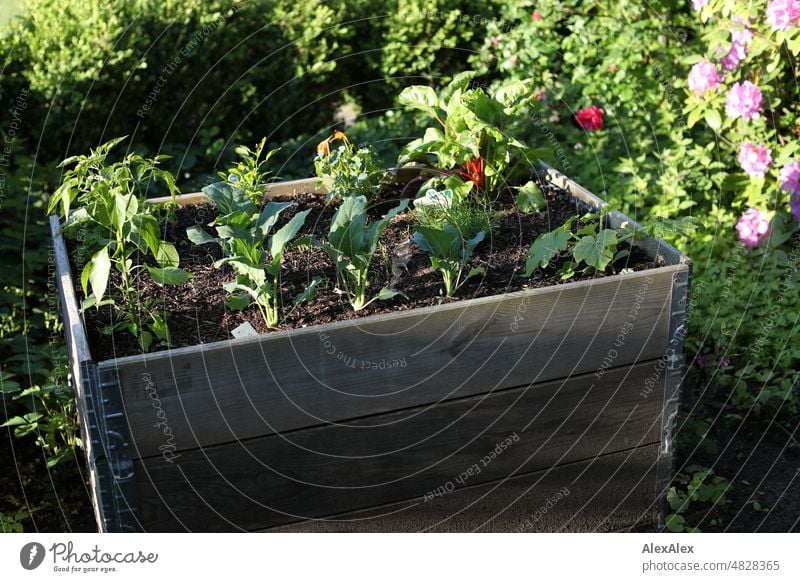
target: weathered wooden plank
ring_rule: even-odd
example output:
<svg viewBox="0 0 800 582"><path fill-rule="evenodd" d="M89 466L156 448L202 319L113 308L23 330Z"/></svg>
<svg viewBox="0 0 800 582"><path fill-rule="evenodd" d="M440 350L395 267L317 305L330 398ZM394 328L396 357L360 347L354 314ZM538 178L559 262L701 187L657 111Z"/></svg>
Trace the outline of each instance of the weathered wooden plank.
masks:
<svg viewBox="0 0 800 582"><path fill-rule="evenodd" d="M477 532L531 533L538 532L599 532L622 531L653 524L654 506L655 461L659 446L653 444L539 471L462 489L425 501L414 499L320 519L300 522L263 530L279 533L371 532L375 533L426 532L446 533Z"/></svg>
<svg viewBox="0 0 800 582"><path fill-rule="evenodd" d="M325 186L321 184L319 179L315 178L307 178L296 180L278 182L264 186L265 195L265 199L287 195L293 195L297 193L317 193L324 194L328 192ZM179 195L175 197L175 202L179 207L196 205L209 202L208 197L201 192L197 192ZM148 199L148 202L152 204L167 204L172 202L173 198L169 196Z"/></svg>
<svg viewBox="0 0 800 582"><path fill-rule="evenodd" d="M666 350L672 278L677 266L479 299L260 336L102 362L101 369L118 369L136 457L158 455L166 437L155 425L166 420L177 451L332 422L583 373L660 357Z"/></svg>
<svg viewBox="0 0 800 582"><path fill-rule="evenodd" d="M592 374L370 417L340 425L318 427L185 452L175 456L151 458L136 462L144 528L159 531L187 528L193 531L251 529L343 512L404 499L423 500L462 487L659 442L665 373L653 377L653 361L631 367L612 369L599 378Z"/></svg>
<svg viewBox="0 0 800 582"><path fill-rule="evenodd" d="M93 492L98 491L98 477L95 465L96 459L105 453L96 446L97 436L89 432L94 425L95 411L88 408L86 403L91 403L92 399L86 396L92 379L88 377L92 371L92 358L86 336L83 319L79 310L79 301L75 294L75 289L66 245L61 232L61 226L57 216L49 216L53 245L50 269L56 281L62 320L64 324L65 336L72 385L75 392L81 435L82 447L87 460L90 487ZM102 529L104 518L98 495L94 494L91 498L98 528Z"/></svg>

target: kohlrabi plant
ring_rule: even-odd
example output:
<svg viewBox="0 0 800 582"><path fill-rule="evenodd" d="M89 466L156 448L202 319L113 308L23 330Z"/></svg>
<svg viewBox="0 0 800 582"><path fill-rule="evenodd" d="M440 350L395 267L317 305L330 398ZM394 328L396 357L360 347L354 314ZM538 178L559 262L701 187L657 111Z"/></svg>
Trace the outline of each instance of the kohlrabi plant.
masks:
<svg viewBox="0 0 800 582"><path fill-rule="evenodd" d="M214 264L218 268L228 264L236 274L236 279L223 287L230 295L227 303L230 308L236 310L247 309L251 304L257 307L268 327L276 327L280 321L281 293L281 263L286 247L295 240L310 210L297 213L284 225L273 232L282 212L291 206L293 202L269 202L260 211L246 191L225 182L205 187L203 191L215 205L219 215L209 226L215 228L216 236L211 235L200 227L195 225L186 230L188 238L196 244L216 243L223 249L223 257ZM294 306L313 298L321 279L316 277L308 287L294 299Z"/></svg>
<svg viewBox="0 0 800 582"><path fill-rule="evenodd" d="M560 227L548 233L540 235L529 248L526 264L525 276L529 277L538 269L553 266L558 259L565 259L558 272L564 280L571 278L580 270L586 274L603 272L613 263L629 255L630 251L619 246L624 242L637 238L643 238L647 232L631 225L615 229L605 227L607 210L600 213L590 213L580 217L571 217ZM579 224L575 233L572 228L577 219Z"/></svg>
<svg viewBox="0 0 800 582"><path fill-rule="evenodd" d="M339 290L348 300L355 311L361 310L376 300L386 300L402 293L386 287L382 288L375 297L368 299L367 294L370 284L370 266L382 233L393 217L407 209L408 200L404 200L380 219L370 223L367 216L368 201L365 196L346 197L333 217L327 240L323 241L313 239L312 244L324 249L330 256L336 267Z"/></svg>
<svg viewBox="0 0 800 582"><path fill-rule="evenodd" d="M443 173L457 175L472 182L477 191L494 193L513 180L530 175L531 171L545 151L531 148L511 134L516 120L527 113L530 108L535 107L536 99L531 83L524 81L515 81L500 88L492 97L481 88L470 88L470 83L475 76L475 72L463 72L455 77L438 96L432 88L427 86L411 86L400 92L399 101L404 107L424 111L439 124L427 129L423 137L409 143L401 155L400 165L411 162L429 165Z"/></svg>
<svg viewBox="0 0 800 582"><path fill-rule="evenodd" d="M483 268L474 268L463 278L463 271L475 248L485 238L485 234L482 230L467 240L460 229L454 225L447 225L441 228L437 228L417 225L413 240L422 250L428 254L433 268L441 272L445 288L445 295L450 298L468 279L485 272Z"/></svg>
<svg viewBox="0 0 800 582"><path fill-rule="evenodd" d="M92 257L82 269L80 280L85 297L81 308L112 306L115 312L115 323L102 331L109 333L119 328L127 330L137 338L142 350L147 351L155 339L168 346L170 337L165 314L154 302L146 300L141 292L144 276L159 285L181 285L191 276L179 267L179 256L173 244L161 240L163 208L146 203L147 190L161 182L173 197L177 192L173 175L157 167L166 157L148 159L136 154L129 154L121 162L107 163L108 152L124 138L119 138L102 145L88 155L75 156L64 161L62 167L73 166L65 172L62 184L55 192L49 204L49 213L60 209L65 221L62 230L68 235L80 228L82 232L78 253ZM150 255L158 266L152 266L145 260ZM114 270L120 277L110 277ZM109 283L115 291L109 294Z"/></svg>
<svg viewBox="0 0 800 582"><path fill-rule="evenodd" d="M218 174L222 180L234 185L243 190L254 204L261 205L264 194L264 186L272 173L266 167L271 157L278 152L279 148L265 152L267 138L263 138L252 151L248 146L239 145L235 150L240 159L236 166Z"/></svg>
<svg viewBox="0 0 800 582"><path fill-rule="evenodd" d="M378 193L385 171L380 168L377 154L372 146L362 147L355 147L343 132L336 130L332 136L318 144L315 166L317 176L329 189L327 201L331 201L348 197L363 196L369 201ZM332 150L331 144L338 141L342 143Z"/></svg>

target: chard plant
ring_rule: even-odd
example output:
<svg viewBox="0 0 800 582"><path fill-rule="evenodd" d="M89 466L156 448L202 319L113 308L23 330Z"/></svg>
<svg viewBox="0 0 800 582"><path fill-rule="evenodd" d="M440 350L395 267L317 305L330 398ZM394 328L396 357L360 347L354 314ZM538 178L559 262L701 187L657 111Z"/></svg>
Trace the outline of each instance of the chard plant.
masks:
<svg viewBox="0 0 800 582"><path fill-rule="evenodd" d="M280 321L281 292L281 263L285 250L296 238L310 210L299 212L280 228L273 232L282 212L292 206L291 202L270 202L260 211L246 191L224 182L205 187L203 191L216 206L219 215L209 226L215 228L216 236L211 235L198 225L187 228L187 237L197 245L215 243L222 247L223 257L215 263L216 269L228 264L235 272L235 280L223 287L230 294L227 303L230 309L241 310L255 304L269 328L277 327ZM313 298L322 278L316 277L294 300L294 307Z"/></svg>
<svg viewBox="0 0 800 582"><path fill-rule="evenodd" d="M560 268L558 272L563 280L571 278L579 271L588 274L603 272L612 264L630 254L629 249L619 247L623 242L646 237L646 230L639 228L635 228L631 225L624 225L618 229L604 227L608 210L604 210L599 213L588 213L581 217L571 217L561 226L551 232L540 235L529 248L526 264L525 276L530 277L536 269L552 266L559 258L567 259ZM572 226L578 220L578 227L574 233Z"/></svg>
<svg viewBox="0 0 800 582"><path fill-rule="evenodd" d="M476 73L468 71L455 76L438 96L432 88L427 86L412 86L402 90L398 101L407 108L423 111L436 121L438 125L429 127L422 137L408 144L401 155L400 165L412 162L432 166L441 172L458 176L473 183L477 192L496 192L511 180L529 175L531 166L537 158L548 156L545 150L531 148L510 133L511 129L537 103L530 81L514 81L499 89L493 97L480 88L469 88Z"/></svg>
<svg viewBox="0 0 800 582"><path fill-rule="evenodd" d="M63 181L50 200L48 212L60 210L64 220L62 230L68 235L79 228L84 232L79 248L79 255L92 255L82 270L80 280L85 299L82 303L83 311L91 307L111 306L115 313L115 322L102 331L109 334L118 329L125 329L136 337L142 350L147 351L155 339L165 345L171 344L166 312L159 309L156 303L143 297L141 290L146 276L158 285L181 285L190 278L190 274L179 268L179 257L174 245L161 239L161 224L163 209L146 203L148 188L161 182L173 197L178 193L172 174L157 167L167 156L146 159L137 154L130 154L121 161L112 163L107 161L110 150L126 138L118 138L99 147L89 154L67 158L60 167L72 167L65 172ZM152 266L145 261L148 256L153 258L157 266ZM114 270L120 277L110 277Z"/></svg>
<svg viewBox="0 0 800 582"><path fill-rule="evenodd" d="M445 296L450 297L465 283L471 278L486 272L483 268L474 268L462 279L464 269L475 248L485 238L485 234L482 230L467 240L457 226L449 225L439 228L417 225L413 240L422 250L428 254L433 268L439 270L442 276L445 288Z"/></svg>
<svg viewBox="0 0 800 582"><path fill-rule="evenodd" d="M372 146L356 148L342 131L336 130L333 135L318 144L315 165L317 177L330 189L326 199L328 202L349 197L363 196L369 201L378 193L385 171L380 168L377 154ZM331 145L335 142L342 142L332 150Z"/></svg>
<svg viewBox="0 0 800 582"><path fill-rule="evenodd" d="M265 153L266 143L266 138L263 138L252 151L248 146L240 145L234 151L241 158L236 166L218 174L221 179L236 186L245 192L252 203L259 205L263 202L264 186L269 180L271 173L266 167L273 155L277 153L280 148L273 149Z"/></svg>
<svg viewBox="0 0 800 582"><path fill-rule="evenodd" d="M323 241L312 239L311 243L325 250L330 256L336 267L339 290L347 298L354 310L360 310L377 300L388 300L402 293L387 287L382 288L375 297L368 299L367 292L370 285L369 268L377 248L380 236L393 217L404 211L408 205L408 200L403 200L398 206L391 210L379 220L369 223L367 215L367 200L364 196L346 197L333 217L327 240Z"/></svg>

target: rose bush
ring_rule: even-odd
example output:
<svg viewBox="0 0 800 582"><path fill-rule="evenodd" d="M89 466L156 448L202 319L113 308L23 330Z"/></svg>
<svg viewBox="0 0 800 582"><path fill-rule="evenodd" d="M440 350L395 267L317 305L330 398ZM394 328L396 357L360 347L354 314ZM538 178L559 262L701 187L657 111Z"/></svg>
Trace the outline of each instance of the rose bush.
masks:
<svg viewBox="0 0 800 582"><path fill-rule="evenodd" d="M767 237L750 235L753 217L758 216L759 233L765 216L785 224L790 211L800 220L800 197L797 133L799 107L795 96L797 88L793 61L800 53L800 2L793 0L750 1L730 0L710 0L692 3L704 28L704 52L688 58L695 63L685 82L688 89L685 110L690 128L702 120L714 131L722 146L721 158L728 167L721 194L730 202L719 214L727 225L746 209L736 227L743 245L751 248L765 245ZM787 235L797 229L796 223L781 228L781 236L773 239L775 246L788 241ZM736 164L730 163L732 154L736 155Z"/></svg>

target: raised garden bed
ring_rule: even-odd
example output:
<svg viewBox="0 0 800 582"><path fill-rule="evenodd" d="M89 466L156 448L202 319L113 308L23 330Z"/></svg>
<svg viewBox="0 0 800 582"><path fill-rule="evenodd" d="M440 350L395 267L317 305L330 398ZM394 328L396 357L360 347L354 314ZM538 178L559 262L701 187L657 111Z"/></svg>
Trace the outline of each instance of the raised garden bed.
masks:
<svg viewBox="0 0 800 582"><path fill-rule="evenodd" d="M197 334L201 344L118 358L103 350L108 338L89 337L77 301L66 247L53 217L55 253L71 361L95 493L98 522L103 531L217 531L278 529L284 531L466 531L619 530L660 521L671 473L672 435L681 380L690 262L661 240L650 238L637 243L645 255L640 270L547 286L521 288L509 272L500 283L481 287L480 278L462 288L463 300L390 302L356 317L336 301L308 305L278 330L248 338L219 340L247 314L225 314ZM603 202L554 170L547 169L545 180L583 205L597 209ZM278 197L314 191L318 180L272 184L267 195ZM200 194L178 197L179 205L190 206L208 202ZM629 219L613 211L608 220L614 229ZM475 254L474 261L492 261L491 253ZM413 279L424 286L424 272Z"/></svg>

